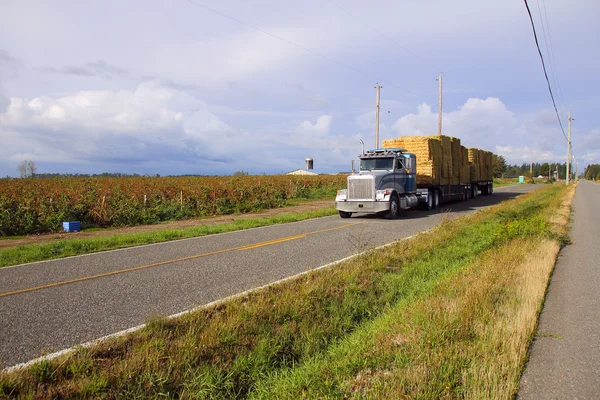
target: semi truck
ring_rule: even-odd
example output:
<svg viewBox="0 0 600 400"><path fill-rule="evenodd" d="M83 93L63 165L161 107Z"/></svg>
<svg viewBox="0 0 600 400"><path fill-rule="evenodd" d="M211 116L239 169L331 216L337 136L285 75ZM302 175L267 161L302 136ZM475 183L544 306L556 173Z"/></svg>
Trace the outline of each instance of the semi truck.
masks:
<svg viewBox="0 0 600 400"><path fill-rule="evenodd" d="M482 195L489 195L493 193L493 182L489 172L489 179L477 180L468 179L448 180L442 184L417 174L417 168L419 160L415 154L403 148L379 148L365 151L359 156L360 160L359 171L348 176L346 189L338 190L335 201L335 207L339 212L340 218L349 218L356 213L373 213L385 215L389 218L397 218L401 211L419 207L425 210L437 209L441 204L454 201L464 201L477 196L480 191ZM439 158L443 157L440 152ZM431 161L427 160L424 164Z"/></svg>

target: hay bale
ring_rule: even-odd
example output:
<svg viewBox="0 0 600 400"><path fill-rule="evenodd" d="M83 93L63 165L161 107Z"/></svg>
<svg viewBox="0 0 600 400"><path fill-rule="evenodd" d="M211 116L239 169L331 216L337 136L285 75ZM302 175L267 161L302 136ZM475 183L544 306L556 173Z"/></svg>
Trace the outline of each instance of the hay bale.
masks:
<svg viewBox="0 0 600 400"><path fill-rule="evenodd" d="M461 145L460 139L447 136L406 136L393 139L383 140L382 148L403 148L417 156L417 182L424 185L439 184L465 184L471 182L483 180L491 180L493 172L492 153L487 151L474 148L467 148Z"/></svg>
<svg viewBox="0 0 600 400"><path fill-rule="evenodd" d="M418 184L439 184L442 177L442 151L440 138L436 136L407 136L394 139L384 140L382 144L382 148L403 148L417 156L417 166L416 171Z"/></svg>
<svg viewBox="0 0 600 400"><path fill-rule="evenodd" d="M469 167L470 181L472 182L479 181L480 179L480 169L478 164L470 164Z"/></svg>

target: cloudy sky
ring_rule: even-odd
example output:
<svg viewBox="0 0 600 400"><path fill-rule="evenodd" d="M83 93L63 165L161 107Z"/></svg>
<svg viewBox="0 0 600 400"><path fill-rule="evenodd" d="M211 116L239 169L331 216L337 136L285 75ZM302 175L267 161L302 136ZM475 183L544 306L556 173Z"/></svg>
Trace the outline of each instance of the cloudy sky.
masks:
<svg viewBox="0 0 600 400"><path fill-rule="evenodd" d="M241 169L255 174L284 172L303 167L305 157L313 157L317 172L347 171L360 150L360 139L374 147L375 83L382 84L380 139L437 133L438 73L444 72L444 134L461 138L464 146L483 148L504 156L509 163L529 162L531 150L536 162L565 162L566 143L551 102L523 0L310 0L298 1L254 0L104 0L68 1L0 0L0 176L17 176L21 160L35 160L39 172L82 173L113 172L168 175L187 174L230 174ZM600 163L600 130L598 94L600 90L600 3L596 0L529 0L559 111L566 133L568 109L573 110L573 147L581 170L589 163Z"/></svg>

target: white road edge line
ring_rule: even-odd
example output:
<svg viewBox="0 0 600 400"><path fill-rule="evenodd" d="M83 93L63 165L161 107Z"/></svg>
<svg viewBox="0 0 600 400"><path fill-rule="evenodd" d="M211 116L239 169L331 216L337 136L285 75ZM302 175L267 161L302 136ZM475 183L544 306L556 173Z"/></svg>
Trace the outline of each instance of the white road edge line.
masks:
<svg viewBox="0 0 600 400"><path fill-rule="evenodd" d="M327 264L276 281L268 284L257 287L217 300L168 316L167 319L171 319L178 318L190 313L225 303L263 289L296 279L310 273L323 269L331 267L344 262L361 256L369 252L382 249L403 241L411 239L417 235L431 231L434 227L422 232L370 249L361 252ZM26 368L45 360L49 361L73 352L81 348L88 348L107 340L123 336L127 334L135 332L144 328L147 324L143 324L104 336L100 338L80 344L22 363L3 369L1 373L9 373Z"/></svg>

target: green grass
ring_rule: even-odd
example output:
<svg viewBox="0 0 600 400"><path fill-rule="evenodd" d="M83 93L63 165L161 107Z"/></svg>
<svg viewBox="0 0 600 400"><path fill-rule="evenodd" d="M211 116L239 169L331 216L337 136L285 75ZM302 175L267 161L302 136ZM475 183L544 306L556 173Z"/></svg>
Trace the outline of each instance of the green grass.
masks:
<svg viewBox="0 0 600 400"><path fill-rule="evenodd" d="M337 214L337 211L332 207L300 213L290 213L277 216L238 220L234 222L210 226L206 225L174 230L167 229L158 231L129 234L117 234L110 236L76 239L65 239L39 244L20 246L0 251L0 267L38 261L54 259L71 256L142 245L228 232L277 224L281 224Z"/></svg>
<svg viewBox="0 0 600 400"><path fill-rule="evenodd" d="M493 340L482 341L478 328L487 325L494 326L496 307L519 303L501 277L517 275L497 270L495 261L518 249L510 261L499 265L518 265L539 241L557 242L566 232L551 218L568 189L562 186L545 186L533 193L457 220L446 220L435 230L378 251L373 251L332 268L322 270L174 320L154 317L143 330L19 372L0 375L0 394L10 398L77 398L81 397L126 398L203 398L220 399L243 398L393 398L414 396L423 398L466 397L465 377L470 377L470 356L492 352L482 360L494 364L496 345ZM448 310L466 310L455 315L435 306L439 301L448 301ZM490 282L467 296L461 294L481 281ZM511 370L520 371L523 359L518 357ZM476 304L475 308L461 307L461 304ZM465 329L460 321L469 321Z"/></svg>

